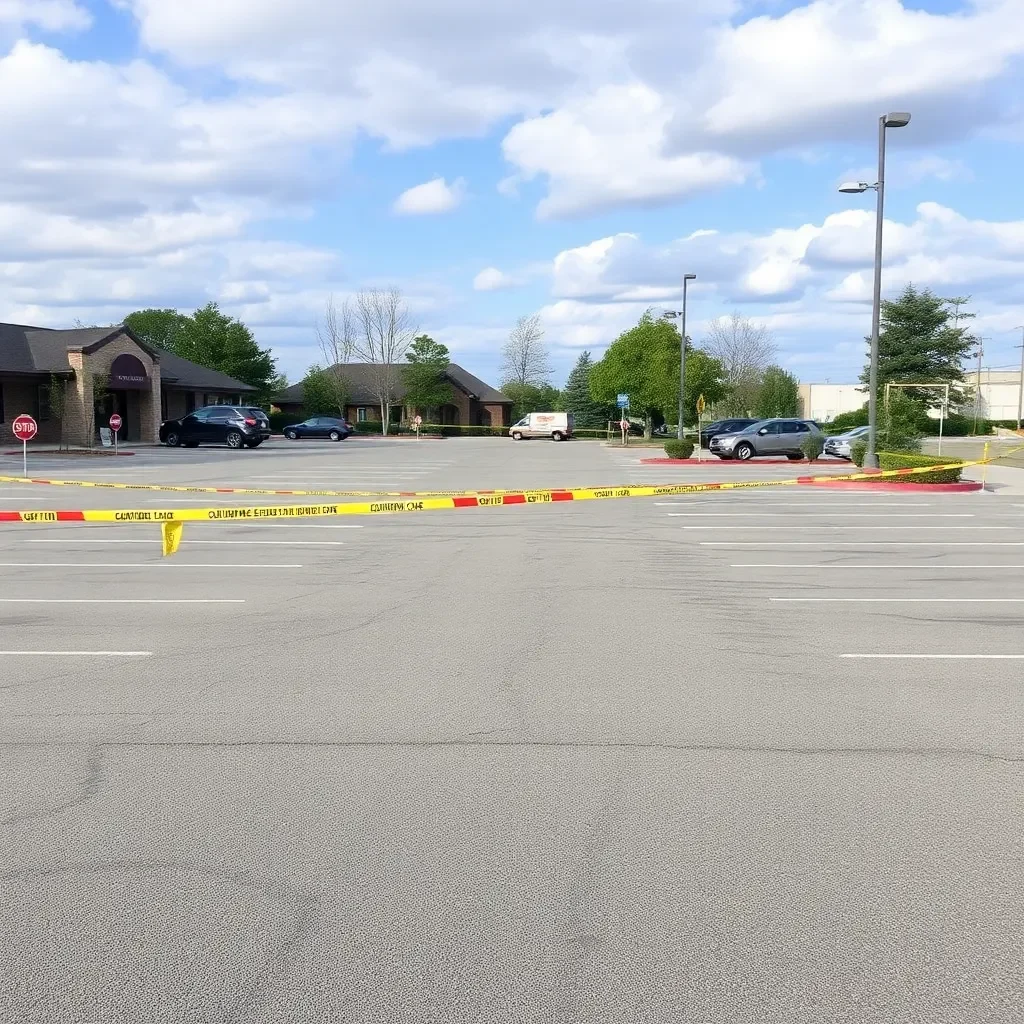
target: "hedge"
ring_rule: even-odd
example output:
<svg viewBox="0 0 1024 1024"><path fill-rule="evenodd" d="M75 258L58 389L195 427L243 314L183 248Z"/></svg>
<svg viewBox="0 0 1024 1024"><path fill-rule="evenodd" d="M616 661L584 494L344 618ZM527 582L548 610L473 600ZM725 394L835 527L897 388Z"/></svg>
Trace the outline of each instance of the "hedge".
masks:
<svg viewBox="0 0 1024 1024"><path fill-rule="evenodd" d="M302 422L307 418L304 415L295 413L277 412L272 412L268 414L270 425L272 433L281 433L285 427Z"/></svg>
<svg viewBox="0 0 1024 1024"><path fill-rule="evenodd" d="M694 448L694 443L689 440L671 439L664 442L664 449L668 458L679 459L689 459L692 455Z"/></svg>
<svg viewBox="0 0 1024 1024"><path fill-rule="evenodd" d="M949 464L949 457L930 456L914 454L879 452L879 465L882 471L940 465ZM891 478L890 479L899 482L928 483L954 483L960 481L962 469L958 467L953 469Z"/></svg>

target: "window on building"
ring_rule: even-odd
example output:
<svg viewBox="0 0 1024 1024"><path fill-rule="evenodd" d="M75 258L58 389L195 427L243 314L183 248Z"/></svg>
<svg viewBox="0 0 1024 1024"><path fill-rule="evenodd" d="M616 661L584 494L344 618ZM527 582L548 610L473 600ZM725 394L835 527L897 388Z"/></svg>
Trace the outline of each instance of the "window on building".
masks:
<svg viewBox="0 0 1024 1024"><path fill-rule="evenodd" d="M5 423L4 410L3 385L0 381L0 424Z"/></svg>
<svg viewBox="0 0 1024 1024"><path fill-rule="evenodd" d="M36 417L39 422L49 422L52 418L52 412L50 400L50 394L48 385L38 385L36 392Z"/></svg>
<svg viewBox="0 0 1024 1024"><path fill-rule="evenodd" d="M367 421L367 413L368 411L366 407L357 407L356 414L356 421L362 423Z"/></svg>

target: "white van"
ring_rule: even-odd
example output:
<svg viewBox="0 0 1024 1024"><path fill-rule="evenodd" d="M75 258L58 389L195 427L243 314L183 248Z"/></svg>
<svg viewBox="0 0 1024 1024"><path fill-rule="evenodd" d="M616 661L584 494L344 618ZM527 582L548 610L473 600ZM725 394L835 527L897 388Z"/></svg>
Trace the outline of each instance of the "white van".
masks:
<svg viewBox="0 0 1024 1024"><path fill-rule="evenodd" d="M570 438L573 432L574 419L572 413L562 412L543 412L529 414L509 428L509 435L517 441L528 438L549 437L557 442Z"/></svg>

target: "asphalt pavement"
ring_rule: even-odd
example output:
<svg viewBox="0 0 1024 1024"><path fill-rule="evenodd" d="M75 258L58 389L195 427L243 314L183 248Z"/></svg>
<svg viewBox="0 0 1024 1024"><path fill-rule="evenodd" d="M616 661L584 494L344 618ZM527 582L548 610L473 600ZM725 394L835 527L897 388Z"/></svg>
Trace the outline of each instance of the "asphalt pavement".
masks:
<svg viewBox="0 0 1024 1024"><path fill-rule="evenodd" d="M179 554L162 560L154 525L0 524L0 964L0 1020L15 1022L713 1022L717 1024L1015 1024L1024 1018L1020 965L1024 960L1024 722L1019 694L1024 671L1024 488L1007 468L992 493L900 494L792 486L679 496L279 522L187 524ZM142 450L133 458L39 457L32 475L140 483L410 491L792 477L800 466L642 466L646 453L587 443L351 440L342 444L273 442L253 452ZM0 509L256 504L276 500L0 484ZM20 471L20 459L0 456L0 475Z"/></svg>

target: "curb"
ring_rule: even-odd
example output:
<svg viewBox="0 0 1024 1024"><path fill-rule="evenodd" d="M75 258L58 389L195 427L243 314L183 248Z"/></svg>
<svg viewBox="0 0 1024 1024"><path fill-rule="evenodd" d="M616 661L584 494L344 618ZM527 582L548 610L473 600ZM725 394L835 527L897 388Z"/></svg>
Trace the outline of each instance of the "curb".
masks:
<svg viewBox="0 0 1024 1024"><path fill-rule="evenodd" d="M59 457L63 458L88 457L126 457L135 455L135 451L115 451L91 450L65 450L61 451L49 449L34 451L29 451L29 458L44 457ZM22 456L21 449L2 452L3 456Z"/></svg>
<svg viewBox="0 0 1024 1024"><path fill-rule="evenodd" d="M966 493L982 491L985 486L979 481L962 481L954 483L938 483L900 482L889 480L861 480L833 479L817 477L802 477L797 480L798 484L811 486L896 492Z"/></svg>
<svg viewBox="0 0 1024 1024"><path fill-rule="evenodd" d="M646 458L639 460L641 464L654 465L718 466L735 467L745 466L784 465L795 467L810 465L806 460L795 461L786 459L724 460L712 455L705 459L699 460L692 458L688 459L656 458ZM815 465L839 468L843 468L849 465L845 460L836 460L832 461L816 460Z"/></svg>

